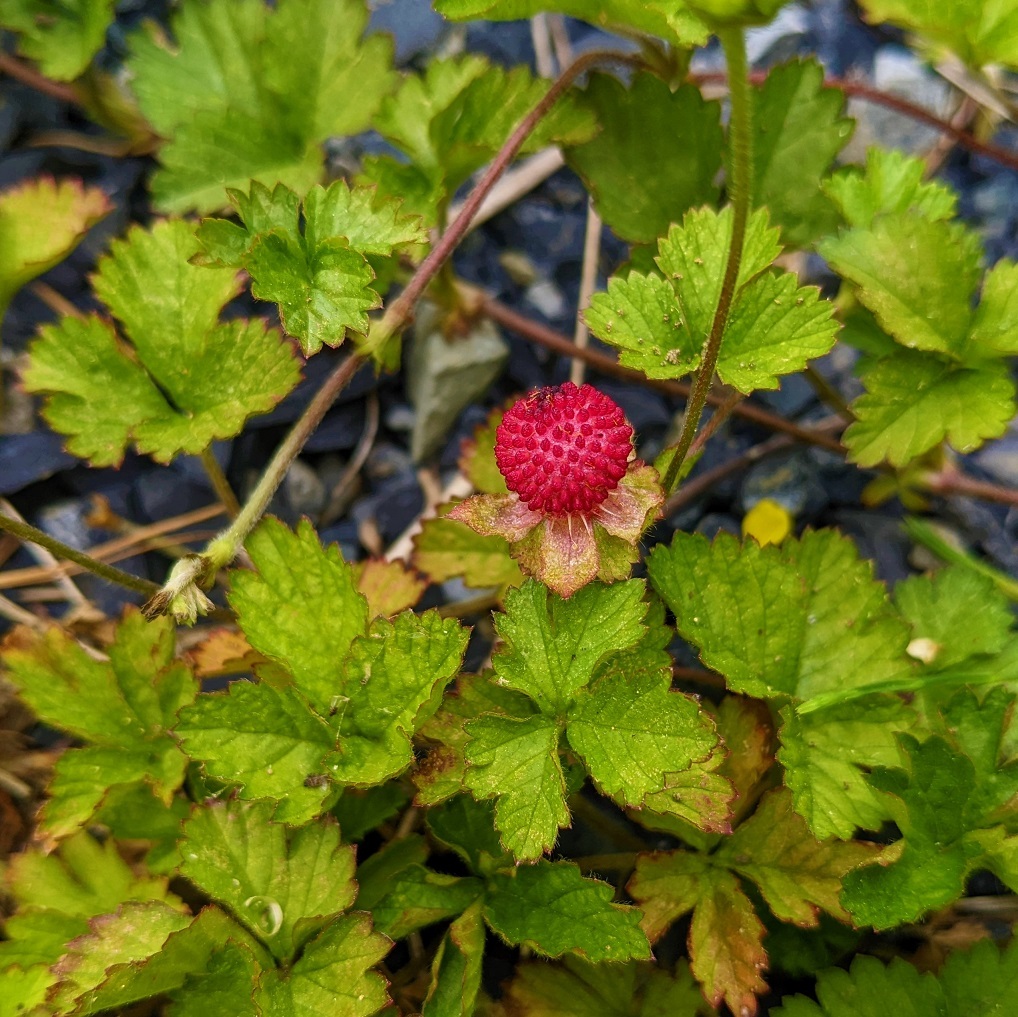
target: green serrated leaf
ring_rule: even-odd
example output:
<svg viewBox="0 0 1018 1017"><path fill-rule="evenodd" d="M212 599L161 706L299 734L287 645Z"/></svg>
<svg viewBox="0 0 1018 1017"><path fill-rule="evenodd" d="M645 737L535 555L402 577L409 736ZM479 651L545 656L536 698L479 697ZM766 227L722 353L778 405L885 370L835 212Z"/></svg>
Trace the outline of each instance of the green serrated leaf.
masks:
<svg viewBox="0 0 1018 1017"><path fill-rule="evenodd" d="M283 962L290 961L308 938L315 934L328 920L350 907L356 895L354 849L340 843L339 827L334 823L319 822L291 831L272 821L272 806L264 803L210 802L195 808L184 825L180 872L212 898L222 903Z"/></svg>
<svg viewBox="0 0 1018 1017"><path fill-rule="evenodd" d="M423 1017L472 1017L480 988L485 935L481 901L476 901L452 923L444 936L433 961L431 982L422 1009Z"/></svg>
<svg viewBox="0 0 1018 1017"><path fill-rule="evenodd" d="M231 941L222 949L214 951L207 960L204 971L190 973L184 984L171 993L172 1004L166 1012L174 1017L205 1017L210 1013L228 1013L233 1017L263 1017L253 999L253 990L259 967L252 951Z"/></svg>
<svg viewBox="0 0 1018 1017"><path fill-rule="evenodd" d="M894 149L884 149L874 146L867 150L865 171L852 167L841 170L826 181L824 188L837 206L849 226L868 229L879 214L914 212L931 221L950 220L956 214L957 194L948 187L935 181L924 180L926 166L923 160Z"/></svg>
<svg viewBox="0 0 1018 1017"><path fill-rule="evenodd" d="M469 635L454 618L443 619L435 609L418 616L407 610L392 620L375 619L366 635L355 640L343 668L342 694L345 701L337 753L332 759L331 773L339 782L364 785L379 784L407 768L413 760L411 737L438 706L445 686L458 670Z"/></svg>
<svg viewBox="0 0 1018 1017"><path fill-rule="evenodd" d="M37 63L43 75L61 81L70 81L82 74L105 42L107 31L114 19L115 0L0 0L0 25L19 34L19 52Z"/></svg>
<svg viewBox="0 0 1018 1017"><path fill-rule="evenodd" d="M187 263L198 247L190 224L171 220L158 223L147 232L137 226L102 259L95 280L96 292L122 324L133 349L127 351L110 324L93 315L84 319L69 317L43 330L32 346L24 381L28 390L48 396L44 413L54 428L70 437L68 448L94 465L119 465L129 441L163 463L181 452L200 453L215 439L235 436L249 416L269 410L300 380L297 362L288 346L259 320L217 323L219 311L237 292L238 282L234 270L200 268Z"/></svg>
<svg viewBox="0 0 1018 1017"><path fill-rule="evenodd" d="M468 767L463 778L466 786L479 799L496 798L495 821L503 844L519 861L537 859L554 845L559 827L569 824L569 812L565 803L566 787L558 754L559 726L553 718L538 714L523 719L495 716L483 716L468 723L465 727L470 739L464 751Z"/></svg>
<svg viewBox="0 0 1018 1017"><path fill-rule="evenodd" d="M708 718L702 715L695 700L671 690L671 669L643 674L620 670L601 679L579 696L569 711L566 732L570 744L583 759L599 790L626 806L640 806L648 796L668 786L670 777L688 769L692 763L706 759L718 743L717 735Z"/></svg>
<svg viewBox="0 0 1018 1017"><path fill-rule="evenodd" d="M448 801L427 811L428 828L434 838L454 851L463 859L475 874L486 875L513 863L513 859L504 851L494 824L494 805L487 801L478 801L466 794L458 794Z"/></svg>
<svg viewBox="0 0 1018 1017"><path fill-rule="evenodd" d="M245 543L257 571L236 570L231 573L230 602L237 614L238 621L252 647L283 666L294 679L297 687L324 717L336 704L336 699L343 694L343 664L355 639L365 634L368 626L368 603L358 590L352 567L343 560L337 545L322 546L310 521L302 520L293 532L279 520L269 518L262 522Z"/></svg>
<svg viewBox="0 0 1018 1017"><path fill-rule="evenodd" d="M947 47L974 69L992 63L1000 63L1018 70L1018 11L1011 0L994 3L981 3L975 7L964 0L948 0L932 3L927 0L862 0L870 21L888 21L916 31L933 41Z"/></svg>
<svg viewBox="0 0 1018 1017"><path fill-rule="evenodd" d="M896 738L898 733L914 729L917 722L915 712L894 696L871 696L864 702L852 702L800 716L790 708L782 710L781 748L777 756L785 769L785 783L792 792L795 809L806 821L814 836L823 840L833 835L847 841L856 829L877 830L889 816L888 806L864 778L863 767L899 766L902 758Z"/></svg>
<svg viewBox="0 0 1018 1017"><path fill-rule="evenodd" d="M474 430L473 435L462 442L459 463L460 468L473 485L477 492L488 494L507 494L508 490L504 477L498 467L494 453L497 429L503 418L504 412L503 408L496 408L488 416L485 422Z"/></svg>
<svg viewBox="0 0 1018 1017"><path fill-rule="evenodd" d="M608 884L582 876L578 867L570 862L550 862L543 860L532 866L523 866L496 874L490 881L484 908L485 920L497 934L511 944L526 944L542 955L556 958L568 952L594 962L650 959L650 946L639 926L640 914L637 909L612 903L612 889Z"/></svg>
<svg viewBox="0 0 1018 1017"><path fill-rule="evenodd" d="M863 863L873 859L876 849L867 845L834 841L821 843L812 837L804 821L792 810L792 797L786 790L778 789L766 794L751 817L739 827L731 838L725 840L714 857L740 875L755 883L775 916L783 921L805 926L817 926L821 910L843 921L849 920L838 899L845 875Z"/></svg>
<svg viewBox="0 0 1018 1017"><path fill-rule="evenodd" d="M41 177L0 193L0 321L15 292L32 279L56 265L76 247L89 228L108 214L112 207L106 195L100 189L83 187L78 181L66 180L58 182ZM28 0L0 0L0 23L11 25L9 6L28 4Z"/></svg>
<svg viewBox="0 0 1018 1017"><path fill-rule="evenodd" d="M844 96L839 90L824 87L824 72L820 64L812 61L796 61L772 68L753 98L753 190L755 203L768 208L786 243L795 247L804 247L817 238L831 232L837 224L837 214L821 188L822 180L851 135L854 121L843 116Z"/></svg>
<svg viewBox="0 0 1018 1017"><path fill-rule="evenodd" d="M923 661L939 669L949 667L975 655L1000 653L1008 641L1013 623L1009 602L999 591L993 581L960 565L951 565L930 576L914 576L896 585L894 595L895 604L912 627L913 638L932 640L932 658ZM973 604L980 605L977 613L972 610Z"/></svg>
<svg viewBox="0 0 1018 1017"><path fill-rule="evenodd" d="M263 1013L270 1013L278 1017L303 1017L310 1014L327 1014L331 1017L370 1017L389 1002L385 978L372 969L390 949L390 941L372 930L368 915L354 914L337 919L307 945L301 956L289 970L274 969L263 974L253 997Z"/></svg>
<svg viewBox="0 0 1018 1017"><path fill-rule="evenodd" d="M368 789L347 788L330 813L339 821L342 835L347 842L359 841L368 833L400 812L409 800L410 794L401 782L394 781Z"/></svg>
<svg viewBox="0 0 1018 1017"><path fill-rule="evenodd" d="M310 780L328 773L323 759L335 748L335 734L326 721L314 713L297 691L240 681L233 683L225 693L204 694L181 712L175 730L190 757L202 761L208 775L239 785L239 796L247 800L269 799L277 802L275 820L297 824L309 821L326 807L331 791L329 784Z"/></svg>
<svg viewBox="0 0 1018 1017"><path fill-rule="evenodd" d="M532 697L544 711L555 714L567 710L575 694L589 683L598 664L609 654L625 649L638 641L645 631L643 620L647 612L644 583L638 579L606 585L591 582L567 600L552 594L541 584L529 579L521 588L509 591L505 599L505 613L495 616L495 628L505 644L492 660L500 683Z"/></svg>
<svg viewBox="0 0 1018 1017"><path fill-rule="evenodd" d="M604 221L623 239L644 243L653 241L695 205L715 203L718 191L715 180L720 168L723 139L718 102L704 100L697 87L686 84L674 91L657 75L645 72L635 75L627 88L615 76L594 74L582 95L583 103L593 111L602 130L591 140L568 150L567 160L584 180Z"/></svg>
<svg viewBox="0 0 1018 1017"><path fill-rule="evenodd" d="M725 675L730 689L763 698L791 697L801 703L828 691L861 688L909 670L904 653L908 638L907 629L890 609L884 587L873 579L871 562L860 560L852 542L834 531L816 531L778 547L761 547L751 540L743 544L723 533L711 544L702 536L677 533L670 547L658 546L649 556L648 569L652 584L675 613L679 633L699 648L705 664Z"/></svg>
<svg viewBox="0 0 1018 1017"><path fill-rule="evenodd" d="M248 187L251 179L270 186L280 181L301 194L319 180L323 166L321 144L329 137L356 133L368 126L384 95L393 87L392 41L382 35L363 36L369 14L360 0L285 0L271 8L257 0L217 0L211 3L185 3L170 25L177 44L173 47L153 29L133 37L128 67L141 110L159 134L170 140L159 153L162 166L152 182L156 204L165 211L211 211L223 207L228 187Z"/></svg>
<svg viewBox="0 0 1018 1017"><path fill-rule="evenodd" d="M1002 435L1014 413L1015 386L1004 363L985 362L974 368L961 366L917 351L903 350L863 368L862 378L867 391L850 406L856 418L842 436L854 462L867 467L884 460L901 467L945 440L960 452L974 451L987 439Z"/></svg>
<svg viewBox="0 0 1018 1017"><path fill-rule="evenodd" d="M985 276L979 305L976 311L970 338L975 347L993 356L1007 356L1018 353L1018 264L1008 259L1001 259Z"/></svg>
<svg viewBox="0 0 1018 1017"><path fill-rule="evenodd" d="M835 270L858 287L859 300L874 313L881 326L901 345L963 360L972 320L971 300L980 276L981 247L978 236L959 224L931 220L912 211L876 217L868 229L852 229L826 239L818 248Z"/></svg>
<svg viewBox="0 0 1018 1017"><path fill-rule="evenodd" d="M66 836L87 823L111 789L147 783L166 805L183 780L186 761L168 731L179 709L194 699L198 687L187 666L174 661L174 629L166 619L148 623L137 610L130 609L118 627L106 662L88 655L78 642L55 627L41 635L21 629L6 640L2 657L14 685L38 717L93 744L85 748L68 750L57 763L42 826L54 837ZM72 714L66 710L69 700L77 704Z"/></svg>
<svg viewBox="0 0 1018 1017"><path fill-rule="evenodd" d="M519 586L523 580L519 567L510 555L508 542L503 538L495 536L483 536L461 522L440 517L423 520L422 531L414 538L414 565L436 582L443 582L454 577L462 577L466 585L481 589L497 586Z"/></svg>

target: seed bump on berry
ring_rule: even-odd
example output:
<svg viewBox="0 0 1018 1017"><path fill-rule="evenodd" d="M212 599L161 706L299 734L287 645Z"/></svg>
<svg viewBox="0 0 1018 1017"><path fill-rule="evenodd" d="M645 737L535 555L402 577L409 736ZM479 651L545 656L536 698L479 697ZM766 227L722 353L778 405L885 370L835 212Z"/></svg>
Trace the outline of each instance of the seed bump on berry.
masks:
<svg viewBox="0 0 1018 1017"><path fill-rule="evenodd" d="M588 513L602 503L618 486L627 469L632 452L633 431L619 406L609 397L588 384L580 386L570 383L540 389L513 404L496 430L495 458L510 490L516 492L531 510L554 516Z"/></svg>

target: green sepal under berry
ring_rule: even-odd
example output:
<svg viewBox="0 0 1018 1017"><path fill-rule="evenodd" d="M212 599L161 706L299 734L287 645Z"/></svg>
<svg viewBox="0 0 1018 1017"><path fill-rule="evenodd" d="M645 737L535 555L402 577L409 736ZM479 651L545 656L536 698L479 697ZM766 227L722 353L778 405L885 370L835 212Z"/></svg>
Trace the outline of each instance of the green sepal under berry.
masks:
<svg viewBox="0 0 1018 1017"><path fill-rule="evenodd" d="M180 453L200 454L214 440L236 436L250 415L269 411L299 382L299 367L290 345L258 319L219 322L220 311L238 292L239 282L234 269L202 269L187 262L198 249L191 224L170 219L145 230L135 226L100 262L94 281L95 292L122 326L120 336L111 321L95 314L83 318L70 316L43 329L30 348L29 364L23 375L27 390L46 396L43 414L54 429L68 437L67 449L97 465L119 465L129 444L165 463Z"/></svg>
<svg viewBox="0 0 1018 1017"><path fill-rule="evenodd" d="M381 101L394 85L391 38L381 35L363 36L369 15L363 0L286 0L270 8L260 0L188 0L171 20L174 46L152 26L132 36L127 66L140 109L165 142L159 153L160 167L151 182L155 203L162 211L208 213L226 206L226 188L248 187L253 180L270 187L281 182L301 194L321 180L324 164L322 145L328 138L354 134L368 127Z"/></svg>
<svg viewBox="0 0 1018 1017"><path fill-rule="evenodd" d="M254 180L248 193L230 188L226 193L242 224L238 225L222 219L205 219L196 234L202 251L194 259L202 264L243 267L251 277L254 297L277 303L284 329L298 340L305 356L318 352L323 345L340 346L348 329L363 334L368 330L367 312L381 306L382 296L372 285L376 273L367 257L387 258L394 252L427 240L419 217L402 215L398 199L380 199L376 188L350 187L341 179L325 187L313 186L303 199L281 183L272 190Z"/></svg>
<svg viewBox="0 0 1018 1017"><path fill-rule="evenodd" d="M609 279L607 292L595 294L583 315L593 334L620 350L620 362L658 380L682 377L699 366L704 341L710 330L717 305L732 228L732 213L730 205L719 213L707 208L691 211L658 242L657 264L662 275L634 273ZM778 376L801 370L810 359L826 354L834 343L836 328L830 303L821 300L816 287L799 287L793 275L769 269L780 250L777 230L770 227L767 210L758 210L749 220L738 281L717 366L720 379L743 392L778 388Z"/></svg>
<svg viewBox="0 0 1018 1017"><path fill-rule="evenodd" d="M1 658L8 678L39 719L88 743L84 747L67 749L57 761L40 825L50 836L59 838L69 835L89 821L112 790L146 786L166 807L183 780L187 761L170 733L178 710L193 700L199 688L186 664L174 661L174 633L168 621L149 623L132 608L118 626L107 660L96 660L78 642L55 627L42 634L19 628L4 641ZM69 714L67 702L78 704Z"/></svg>

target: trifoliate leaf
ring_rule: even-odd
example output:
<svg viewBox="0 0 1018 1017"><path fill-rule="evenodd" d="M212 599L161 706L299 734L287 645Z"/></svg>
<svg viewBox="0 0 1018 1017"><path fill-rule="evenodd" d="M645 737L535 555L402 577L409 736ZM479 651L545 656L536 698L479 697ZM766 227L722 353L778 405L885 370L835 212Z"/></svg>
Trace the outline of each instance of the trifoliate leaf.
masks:
<svg viewBox="0 0 1018 1017"><path fill-rule="evenodd" d="M152 183L156 203L163 211L211 211L224 206L227 187L248 187L251 179L270 186L279 181L302 193L319 180L323 166L321 143L331 136L357 133L368 126L381 100L394 84L391 39L377 35L361 38L369 15L361 0L288 0L270 8L258 0L218 0L212 3L186 2L170 24L177 45L173 47L153 29L133 37L128 67L141 110L159 134L169 140L160 153L161 166Z"/></svg>
<svg viewBox="0 0 1018 1017"><path fill-rule="evenodd" d="M708 209L692 211L659 242L658 264L665 278L637 273L611 279L606 293L595 294L583 316L595 335L620 349L620 362L653 378L677 378L696 367L715 315L732 227L731 207L718 214ZM717 369L723 381L744 391L778 387L777 376L801 369L808 359L825 354L833 345L836 329L829 302L819 300L816 288L798 287L794 275L766 271L782 248L776 243L778 231L770 228L766 210L752 215L747 230L737 292L728 320Z"/></svg>
<svg viewBox="0 0 1018 1017"><path fill-rule="evenodd" d="M190 757L202 761L208 775L239 785L240 798L276 800L275 820L300 825L322 812L332 789L318 778L327 773L323 760L334 749L336 738L328 723L312 711L307 702L294 689L275 689L267 685L241 681L233 683L225 693L200 695L194 704L182 710L175 729Z"/></svg>
<svg viewBox="0 0 1018 1017"><path fill-rule="evenodd" d="M915 212L931 221L951 219L956 213L957 195L953 190L937 182L924 180L925 162L895 149L885 149L874 146L867 151L865 172L854 166L840 171L826 181L824 188L837 206L849 226L868 229L878 214Z"/></svg>
<svg viewBox="0 0 1018 1017"><path fill-rule="evenodd" d="M280 961L289 962L312 934L353 903L357 888L353 880L355 865L353 848L341 844L338 825L321 820L292 831L272 821L272 808L269 804L232 802L210 802L196 807L184 825L180 873L227 909L262 941Z"/></svg>
<svg viewBox="0 0 1018 1017"><path fill-rule="evenodd" d="M480 901L474 903L450 925L441 942L432 965L432 979L422 1010L423 1017L469 1017L473 1014L481 984L481 979L485 932Z"/></svg>
<svg viewBox="0 0 1018 1017"><path fill-rule="evenodd" d="M358 891L357 903L358 909L371 911L376 930L395 940L403 938L410 933L433 923L459 915L476 901L483 892L482 882L472 877L458 877L432 871L422 864L428 851L422 839L405 839L392 842L357 868Z"/></svg>
<svg viewBox="0 0 1018 1017"><path fill-rule="evenodd" d="M971 300L980 276L981 247L978 236L958 223L933 221L914 212L877 216L868 229L852 229L825 240L818 248L835 270L858 287L859 300L874 313L881 326L900 344L918 350L941 353L960 360L964 355L972 319Z"/></svg>
<svg viewBox="0 0 1018 1017"><path fill-rule="evenodd" d="M41 177L0 193L0 321L15 292L29 281L57 264L75 248L89 228L108 214L112 207L106 195L96 188L84 188L77 181L67 180L59 182ZM27 0L0 0L0 23L10 23L6 6L16 4L20 7Z"/></svg>
<svg viewBox="0 0 1018 1017"><path fill-rule="evenodd" d="M186 665L174 661L174 626L164 619L149 623L135 610L128 611L118 628L106 662L88 655L78 642L55 627L41 635L17 629L5 642L2 657L11 681L39 718L92 744L88 747L68 750L57 763L42 826L54 837L64 837L87 822L111 789L146 783L166 805L183 780L186 760L169 733L179 709L194 699L198 687ZM68 702L77 704L69 713Z"/></svg>
<svg viewBox="0 0 1018 1017"><path fill-rule="evenodd" d="M297 687L324 717L336 704L336 698L343 694L342 666L355 639L366 632L368 624L368 604L357 588L353 568L344 561L336 544L323 548L310 521L302 520L294 533L276 518L263 521L245 544L257 571L236 570L231 573L230 602L251 645L265 656L281 664L294 679Z"/></svg>
<svg viewBox="0 0 1018 1017"><path fill-rule="evenodd" d="M464 753L468 767L464 776L465 785L479 799L496 798L495 821L503 844L519 861L537 859L554 845L559 828L570 823L565 800L566 788L558 753L560 729L554 718L538 714L524 719L495 716L483 716L467 724L466 730L470 738Z"/></svg>
<svg viewBox="0 0 1018 1017"><path fill-rule="evenodd" d="M863 768L900 765L902 757L895 735L915 728L917 721L914 711L895 697L873 695L867 699L830 707L799 717L791 707L782 710L781 748L777 756L785 769L785 783L792 792L795 809L806 821L814 836L822 840L834 836L847 841L857 829L878 830L884 820L890 818L887 803L865 779Z"/></svg>
<svg viewBox="0 0 1018 1017"><path fill-rule="evenodd" d="M930 656L924 662L938 669L949 667L975 655L999 653L1008 641L1013 621L1010 605L992 580L960 565L951 565L931 576L914 576L895 585L894 602L912 627L913 639L931 640ZM971 610L974 603L979 605L978 611Z"/></svg>
<svg viewBox="0 0 1018 1017"><path fill-rule="evenodd" d="M836 89L824 87L824 72L820 64L811 61L789 63L773 68L753 98L753 199L756 204L767 207L784 240L791 246L803 248L817 238L833 231L837 224L836 212L821 188L821 182L852 133L854 122L844 116L844 95Z"/></svg>
<svg viewBox="0 0 1018 1017"><path fill-rule="evenodd" d="M228 940L247 941L244 932L219 908L205 908L194 920L168 909L164 903L151 902L123 904L115 914L91 919L89 933L68 945L68 952L54 968L61 979L52 998L60 1013L77 1001L72 1012L83 1015L112 1011L123 1012L133 1003L170 992L182 986L190 973L204 968L214 951L222 949Z"/></svg>
<svg viewBox="0 0 1018 1017"><path fill-rule="evenodd" d="M668 786L670 777L688 769L693 762L706 760L718 743L717 735L708 719L702 715L695 700L671 689L671 670L642 673L621 669L604 677L580 694L569 711L566 731L569 743L583 759L599 790L626 806L641 806L647 796Z"/></svg>
<svg viewBox="0 0 1018 1017"><path fill-rule="evenodd" d="M793 811L791 794L784 789L768 791L750 818L737 828L733 836L724 841L714 856L716 860L756 884L774 915L781 920L804 926L817 926L821 910L844 921L849 919L838 899L845 873L874 858L876 849L866 845L833 840L821 843L812 837L802 818Z"/></svg>
<svg viewBox="0 0 1018 1017"><path fill-rule="evenodd" d="M670 547L659 546L650 554L648 570L653 586L675 613L679 633L699 648L705 664L725 675L730 689L763 698L791 697L802 702L825 692L863 687L909 670L904 653L908 638L907 629L890 609L884 587L873 578L871 562L860 560L852 542L834 531L816 531L780 546L761 547L751 540L743 544L723 533L711 544L702 536L677 533Z"/></svg>
<svg viewBox="0 0 1018 1017"><path fill-rule="evenodd" d="M512 981L507 984L502 998L515 1014L525 1017L698 1017L703 1012L704 1000L685 963L680 961L673 974L657 966L634 962L624 964L593 964L567 955L560 964L530 961L519 965Z"/></svg>
<svg viewBox="0 0 1018 1017"><path fill-rule="evenodd" d="M688 941L693 974L701 984L708 1002L715 1006L724 1000L734 1013L756 1014L756 995L767 988L760 974L767 964L767 955L761 944L765 930L735 876L724 868L712 866L707 856L680 851L638 855L636 873L627 888L644 912L642 927L652 942L658 940L677 919L692 909L693 914Z"/></svg>
<svg viewBox="0 0 1018 1017"><path fill-rule="evenodd" d="M1018 20L1013 3L1006 2L974 8L963 0L946 0L942 3L932 4L910 0L863 0L862 5L871 21L888 21L915 31L933 41L949 48L971 67L978 68L991 63L1000 63L1018 70Z"/></svg>
<svg viewBox="0 0 1018 1017"><path fill-rule="evenodd" d="M497 586L519 586L523 580L519 567L510 555L508 542L502 537L481 535L465 524L451 519L438 517L424 520L421 531L414 539L413 564L437 583L455 577L462 577L466 585L481 589Z"/></svg>
<svg viewBox="0 0 1018 1017"><path fill-rule="evenodd" d="M697 87L686 84L674 91L657 75L645 72L635 75L628 87L610 74L594 74L582 95L582 102L594 112L601 130L592 140L568 150L567 160L584 180L604 221L624 240L645 244L666 233L670 224L679 221L690 207L716 203L718 190L715 180L720 169L723 140L718 102L704 100Z"/></svg>
<svg viewBox="0 0 1018 1017"><path fill-rule="evenodd" d="M1002 259L985 275L980 302L972 325L971 340L976 348L991 355L1009 356L1018 353L1018 264L1008 259Z"/></svg>
<svg viewBox="0 0 1018 1017"><path fill-rule="evenodd" d="M341 722L338 754L333 757L330 772L341 783L365 785L379 784L407 768L413 760L412 735L437 708L446 684L457 673L469 635L454 618L443 619L435 609L418 616L407 610L393 620L375 619L366 635L355 640L343 668L343 684L337 694L342 694L345 704Z"/></svg>
<svg viewBox="0 0 1018 1017"><path fill-rule="evenodd" d="M105 43L106 33L113 21L115 0L0 0L0 26L19 34L18 48L23 55L36 62L44 76L62 81L71 81L83 73L92 59Z"/></svg>
<svg viewBox="0 0 1018 1017"><path fill-rule="evenodd" d="M527 68L518 66L508 71L475 54L459 58L430 61L423 76L407 75L398 91L384 101L371 126L410 157L413 165L408 169L387 156L365 159L363 179L379 184L381 192L405 199L407 210L423 215L430 224L435 222L439 204L450 198L469 176L492 158L517 125L545 94L549 83L532 77ZM596 130L594 116L568 95L559 101L525 142L522 152L532 152L554 142L577 143L587 140Z"/></svg>
<svg viewBox="0 0 1018 1017"><path fill-rule="evenodd" d="M1009 861L1007 851L1001 851L1005 831L996 824L996 813L1018 793L1018 761L999 759L1001 720L1010 711L1012 698L1002 688L980 705L971 692L960 692L953 707L959 716L951 725L957 747L938 735L921 743L909 734L899 736L905 762L905 769L876 769L867 777L871 785L887 797L893 819L904 836L904 845L895 845L879 863L859 869L846 876L841 901L856 922L882 929L912 921L931 909L946 905L962 894L965 876L975 867L990 868L1008 883L1018 883L1018 870ZM968 740L976 754L967 754Z"/></svg>
<svg viewBox="0 0 1018 1017"><path fill-rule="evenodd" d="M567 709L577 692L589 683L597 666L608 654L624 650L637 642L645 631L643 620L647 612L644 582L633 580L606 585L592 582L566 600L550 593L545 586L531 580L518 589L509 591L505 599L505 614L495 615L495 628L505 644L493 659L493 666L501 684L529 695L545 711L558 714Z"/></svg>
<svg viewBox="0 0 1018 1017"><path fill-rule="evenodd" d="M911 965L899 958L894 958L886 969L875 957L857 956L853 961L850 972L834 969L821 972L816 985L819 1004L800 996L784 998L782 1006L773 1011L775 1017L878 1017L891 1013L904 1017L929 1017L949 1013L944 1009L942 992L934 976L928 973L922 975Z"/></svg>
<svg viewBox="0 0 1018 1017"><path fill-rule="evenodd" d="M842 436L854 462L867 467L884 460L901 467L946 439L960 453L976 449L987 439L1002 435L1014 414L1015 386L1004 363L984 362L975 367L967 367L916 351L903 350L863 368L862 378L867 391L850 406L856 418Z"/></svg>
<svg viewBox="0 0 1018 1017"><path fill-rule="evenodd" d="M436 0L435 8L447 18L461 20L483 17L495 21L528 18L541 12L552 10L580 19L586 20L603 29L621 28L627 30L637 29L651 35L663 37L686 46L703 45L710 34L704 23L681 5L664 0L604 0L593 9L586 0Z"/></svg>
<svg viewBox="0 0 1018 1017"><path fill-rule="evenodd" d="M237 293L238 283L234 270L200 268L187 263L198 247L191 226L181 221L162 221L146 232L137 226L100 261L94 289L121 324L134 349L127 351L109 323L95 316L82 319L69 317L43 330L30 349L31 361L23 377L28 390L48 396L44 414L56 430L70 437L67 448L96 465L116 465L122 460L128 442L133 440L138 449L165 463L180 452L200 453L213 439L235 436L250 415L270 410L299 380L298 366L290 347L260 321L218 323L219 310Z"/></svg>
<svg viewBox="0 0 1018 1017"><path fill-rule="evenodd" d="M201 263L243 267L251 275L253 296L277 303L285 330L298 339L306 356L319 352L323 344L335 347L343 342L347 328L364 334L368 327L367 312L381 305L381 295L370 285L376 277L366 255L387 257L398 247L426 240L419 218L401 215L397 199L379 199L375 188L351 188L341 179L327 187L313 186L301 205L298 195L280 183L272 191L254 180L249 194L230 189L228 195L241 220L241 227L216 219L206 220L197 232Z"/></svg>
<svg viewBox="0 0 1018 1017"><path fill-rule="evenodd" d="M270 1013L278 1017L302 1017L313 1014L327 1014L331 1017L370 1017L389 1002L385 977L372 969L390 949L390 941L372 930L369 915L353 914L337 919L307 945L301 956L289 970L276 968L264 973L259 980L254 998L263 1013Z"/></svg>
<svg viewBox="0 0 1018 1017"><path fill-rule="evenodd" d="M497 934L512 945L526 944L542 955L556 958L568 952L593 962L650 959L650 946L639 926L640 914L637 909L612 903L612 889L607 883L582 877L578 867L570 862L550 862L543 860L532 866L522 866L496 874L490 881L484 907L484 918Z"/></svg>

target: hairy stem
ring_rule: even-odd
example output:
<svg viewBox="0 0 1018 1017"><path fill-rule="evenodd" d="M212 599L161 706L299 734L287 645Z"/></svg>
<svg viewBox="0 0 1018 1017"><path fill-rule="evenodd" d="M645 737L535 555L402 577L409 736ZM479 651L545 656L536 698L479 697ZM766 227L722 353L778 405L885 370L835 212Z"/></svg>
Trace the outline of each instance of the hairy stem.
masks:
<svg viewBox="0 0 1018 1017"><path fill-rule="evenodd" d="M19 539L33 542L46 549L56 556L74 563L105 580L148 596L159 592L159 587L154 583L132 575L111 565L100 561L50 536L40 529L0 513L0 529L7 531Z"/></svg>
<svg viewBox="0 0 1018 1017"><path fill-rule="evenodd" d="M240 504L221 467L210 449L206 449L201 454L201 462L216 495L231 518L236 518L240 511Z"/></svg>
<svg viewBox="0 0 1018 1017"><path fill-rule="evenodd" d="M741 30L725 28L718 33L727 59L731 106L729 130L730 164L731 169L727 195L733 207L733 222L731 239L717 307L702 353L701 363L694 380L684 416L680 436L663 482L666 495L673 491L692 442L711 386L729 314L735 295L742 257L745 234L751 206L752 148L751 98L744 36Z"/></svg>
<svg viewBox="0 0 1018 1017"><path fill-rule="evenodd" d="M542 98L514 130L463 203L457 215L416 271L402 292L387 308L381 319L374 323L363 347L365 353L374 354L411 319L416 304L428 285L468 231L472 220L486 197L520 150L528 137L577 78L592 67L609 62L637 65L643 62L639 57L607 51L592 51L581 56L562 72Z"/></svg>

